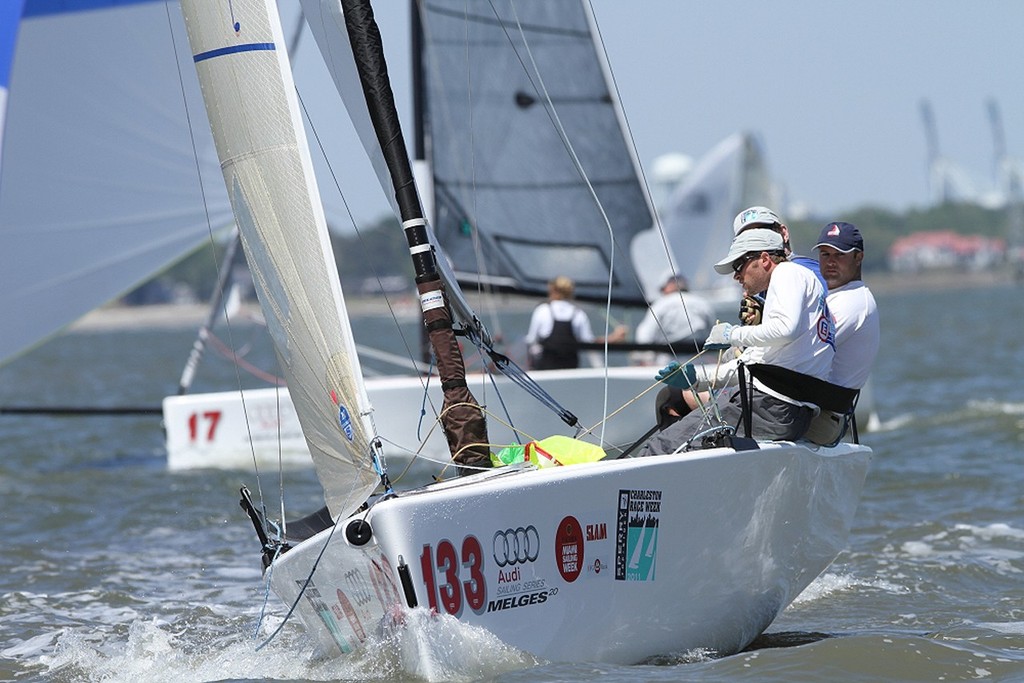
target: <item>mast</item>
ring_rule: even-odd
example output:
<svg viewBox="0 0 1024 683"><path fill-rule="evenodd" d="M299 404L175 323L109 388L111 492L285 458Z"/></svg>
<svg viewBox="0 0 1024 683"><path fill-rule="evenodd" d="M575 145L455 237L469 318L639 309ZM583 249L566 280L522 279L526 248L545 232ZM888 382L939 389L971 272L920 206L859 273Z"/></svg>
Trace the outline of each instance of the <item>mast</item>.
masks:
<svg viewBox="0 0 1024 683"><path fill-rule="evenodd" d="M452 325L452 317L432 245L429 239L425 217L415 184L384 58L380 34L367 0L341 0L347 31L371 121L388 169L413 263L425 328L436 360L444 397L441 419L453 458L458 464L489 468L490 462L486 424L483 413L468 387L464 362Z"/></svg>

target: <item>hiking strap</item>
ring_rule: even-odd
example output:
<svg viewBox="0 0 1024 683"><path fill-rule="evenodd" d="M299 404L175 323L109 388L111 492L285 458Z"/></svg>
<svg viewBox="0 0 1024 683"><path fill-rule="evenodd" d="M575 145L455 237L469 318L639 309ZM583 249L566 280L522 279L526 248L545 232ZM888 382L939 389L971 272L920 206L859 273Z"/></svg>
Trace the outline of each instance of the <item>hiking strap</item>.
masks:
<svg viewBox="0 0 1024 683"><path fill-rule="evenodd" d="M853 412L860 390L845 387L779 366L767 364L749 364L745 366L753 378L757 379L770 389L796 401L811 403L825 410L841 414Z"/></svg>

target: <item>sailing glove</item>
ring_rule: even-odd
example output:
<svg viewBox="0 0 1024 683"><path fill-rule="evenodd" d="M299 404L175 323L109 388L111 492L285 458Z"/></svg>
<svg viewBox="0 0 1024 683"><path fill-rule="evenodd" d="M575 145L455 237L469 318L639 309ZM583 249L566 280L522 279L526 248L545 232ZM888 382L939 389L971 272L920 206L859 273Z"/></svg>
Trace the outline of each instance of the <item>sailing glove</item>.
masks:
<svg viewBox="0 0 1024 683"><path fill-rule="evenodd" d="M697 381L695 368L691 362L682 367L677 361L672 361L658 372L656 376L657 380L671 387L682 390L691 388Z"/></svg>
<svg viewBox="0 0 1024 683"><path fill-rule="evenodd" d="M763 307L763 302L757 298L747 295L745 295L740 305L739 312L739 319L742 325L757 325L761 324Z"/></svg>
<svg viewBox="0 0 1024 683"><path fill-rule="evenodd" d="M724 350L731 347L731 343L730 336L734 326L728 323L718 323L713 326L707 339L704 344L703 349L707 351Z"/></svg>

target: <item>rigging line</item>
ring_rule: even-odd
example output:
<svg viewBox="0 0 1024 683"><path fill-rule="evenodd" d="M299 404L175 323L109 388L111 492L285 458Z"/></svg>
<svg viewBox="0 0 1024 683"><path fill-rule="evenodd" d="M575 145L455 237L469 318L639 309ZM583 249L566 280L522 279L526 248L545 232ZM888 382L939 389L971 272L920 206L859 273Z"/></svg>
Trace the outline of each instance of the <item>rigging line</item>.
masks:
<svg viewBox="0 0 1024 683"><path fill-rule="evenodd" d="M476 288L486 309L490 321L489 326L494 329L496 337L504 337L502 325L495 303L495 291L490 279L486 261L484 258L481 237L474 219L477 215L477 176L475 160L475 126L473 116L472 63L469 53L469 32L468 10L464 9L462 15L467 34L465 42L466 50L467 80L466 84L467 98L467 110L469 118L469 131L470 185L468 201L473 207L472 220L466 215L469 224L471 241L477 270L482 277L476 277ZM436 61L437 57L434 50L422 50L427 56L427 67L431 73L436 74L436 82L443 82L442 71ZM452 121L451 103L442 98L436 104L443 112L447 130L455 130ZM429 22L424 20L429 10L420 2L415 2L416 10L422 16L418 23L424 36L431 30ZM432 131L430 137L430 150L429 159L424 159L428 164L432 175L434 167L433 159L436 155L436 141ZM451 185L446 183L445 186L460 210L467 200L459 197L451 190ZM436 188L432 181L431 190L435 196L432 204L435 215L430 217L432 223L437 213ZM454 147L456 139L447 140L449 147ZM452 154L453 158L461 163L460 154ZM425 106L429 108L432 103L428 100ZM424 41L434 45L433 41ZM419 63L423 63L422 54Z"/></svg>
<svg viewBox="0 0 1024 683"><path fill-rule="evenodd" d="M340 514L332 526L329 534L312 565L310 571L288 611L276 629L261 643L255 648L256 652L260 650L270 643L280 632L291 617L312 581L313 576L337 529L342 519Z"/></svg>
<svg viewBox="0 0 1024 683"><path fill-rule="evenodd" d="M656 381L630 399L625 402L618 408L605 416L601 421L586 429L581 430L580 435L592 434L594 429L600 424L606 422L625 409L637 401L650 391L658 386L662 382ZM689 359L686 363L691 363L699 359L705 352L700 351ZM699 405L703 405L698 395L697 400Z"/></svg>
<svg viewBox="0 0 1024 683"><path fill-rule="evenodd" d="M644 187L646 196L650 202L651 190L643 166L639 163L636 142L622 101L621 96L601 32L591 0L587 0L594 30L599 39L611 86L614 93L613 101L617 103L626 135L633 153L636 169ZM674 274L677 270L662 222L661 215L652 202L652 214L657 232L661 242L666 261ZM688 309L680 296L688 324L693 328ZM643 289L638 276L634 271L634 279L642 291ZM664 335L660 320L658 321L659 328Z"/></svg>
<svg viewBox="0 0 1024 683"><path fill-rule="evenodd" d="M216 257L216 249L209 209L195 137L195 132L186 94L177 43L174 39L174 33L169 4L165 4L165 9L174 57L179 80L179 86L198 180L211 246L213 248L215 268L217 273L217 283L221 282L219 261ZM243 416L246 426L261 505L263 504L263 496L259 474L259 470L244 392L240 389L242 385L239 370L236 364L235 369L236 383L239 388ZM233 348L233 329L230 323L226 302L222 290L220 293L224 317L228 332L228 342Z"/></svg>
<svg viewBox="0 0 1024 683"><path fill-rule="evenodd" d="M543 94L545 108L566 148L574 165L584 182L601 216L608 231L610 242L608 282L606 300L606 311L610 314L614 281L614 269L617 244L612 226L602 203L597 195L565 130L539 69L519 18L513 1L511 7L518 31ZM610 325L606 318L604 340L604 359L605 371L604 382L603 413L607 413L609 380L608 369L609 352L608 347L608 337L610 333ZM604 442L604 425L598 440ZM503 30L515 50L510 37L503 24ZM493 11L493 0L489 0ZM526 76L531 77L528 70Z"/></svg>
<svg viewBox="0 0 1024 683"><path fill-rule="evenodd" d="M272 385L279 386L287 384L284 379L274 374L265 371L249 362L232 348L211 331L208 335L208 340L217 351L233 363L240 366L253 376L266 382Z"/></svg>
<svg viewBox="0 0 1024 683"><path fill-rule="evenodd" d="M322 157L326 163L335 187L343 203L350 222L367 257L366 261L380 287L387 308L409 359L414 362L416 357L413 353L408 339L402 328L394 305L389 295L383 286L381 276L375 265L375 260L371 257L372 253L356 221L342 189L336 173L313 121L297 88L296 89L297 97L305 119L309 126ZM428 398L434 413L438 410L433 401ZM426 384L421 375L421 383L426 391ZM369 420L373 423L372 413ZM374 433L376 436L376 429L374 424Z"/></svg>
<svg viewBox="0 0 1024 683"><path fill-rule="evenodd" d="M253 632L253 639L258 638L266 613L266 609L268 605L271 588L271 583L274 567L274 563L280 555L280 544L275 549L274 555L269 564L266 577L263 604L262 604L259 617Z"/></svg>
<svg viewBox="0 0 1024 683"><path fill-rule="evenodd" d="M654 221L659 225L659 231L663 233L660 227L660 219L650 200L650 190L641 166L637 158L635 141L634 141L622 108L618 90L614 83L614 76L607 58L607 52L604 48L603 38L601 40L607 75L611 81L615 96L612 100L612 105L616 112L623 128L628 135L634 164L634 170L641 178L645 191L645 201ZM591 194L600 212L604 215L603 207L597 198L591 181L579 163L572 146L562 128L554 107L554 102L544 90L545 111L548 115L572 159L577 162L576 168ZM535 91L540 94L541 90L534 81L503 22L499 19L496 23L501 26L523 68L524 74L529 80ZM619 244L605 214L605 223L611 233L612 243L615 249L621 251L627 251ZM595 19L592 7L590 7L589 18L596 36L600 40L600 31ZM632 268L632 279L639 291L643 292L643 287L635 268ZM523 41L532 59L527 40L523 36ZM497 12L494 8L493 0L489 0L493 11L497 17ZM671 256L667 261L672 264ZM539 69L536 74L540 79Z"/></svg>
<svg viewBox="0 0 1024 683"><path fill-rule="evenodd" d="M285 514L285 495L284 472L283 447L283 420L280 419L281 413L281 394L280 385L275 385L275 396L278 419L277 424L278 467L279 483L279 499L281 524L284 535L287 536L287 520Z"/></svg>

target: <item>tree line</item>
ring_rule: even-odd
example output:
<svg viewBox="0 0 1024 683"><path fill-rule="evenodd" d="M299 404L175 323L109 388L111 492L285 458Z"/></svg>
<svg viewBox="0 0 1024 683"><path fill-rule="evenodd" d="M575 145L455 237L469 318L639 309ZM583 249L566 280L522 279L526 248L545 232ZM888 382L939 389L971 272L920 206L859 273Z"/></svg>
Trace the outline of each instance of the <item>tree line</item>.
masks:
<svg viewBox="0 0 1024 683"><path fill-rule="evenodd" d="M864 272L880 272L888 269L887 254L890 246L900 237L923 231L948 230L965 235L977 235L992 238L1007 237L1010 216L1008 209L990 209L967 203L951 203L933 207L899 212L879 207L867 206L834 215L788 222L795 251L812 256L812 248L825 224L834 221L846 221L858 226L866 241ZM391 217L384 217L357 233L331 231L332 245L342 282L348 291L358 291L364 283L374 282L379 278L405 277L411 287L413 274L405 238L397 220ZM224 244L208 244L159 276L160 282L186 283L199 300L208 300L216 284Z"/></svg>

